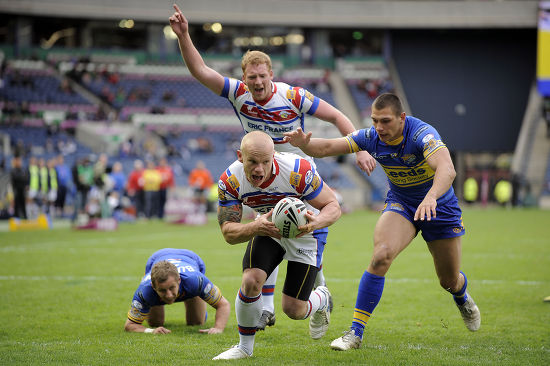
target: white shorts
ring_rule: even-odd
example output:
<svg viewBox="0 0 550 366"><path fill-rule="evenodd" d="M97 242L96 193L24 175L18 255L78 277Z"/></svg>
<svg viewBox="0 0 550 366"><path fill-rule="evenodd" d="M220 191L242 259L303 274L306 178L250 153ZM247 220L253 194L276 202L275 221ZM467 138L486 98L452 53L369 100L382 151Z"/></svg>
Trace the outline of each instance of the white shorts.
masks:
<svg viewBox="0 0 550 366"><path fill-rule="evenodd" d="M322 262L322 255L324 250L325 242L320 241L311 234L308 234L302 237L289 239L290 238L272 239L280 244L285 251L284 259L318 267L320 267Z"/></svg>

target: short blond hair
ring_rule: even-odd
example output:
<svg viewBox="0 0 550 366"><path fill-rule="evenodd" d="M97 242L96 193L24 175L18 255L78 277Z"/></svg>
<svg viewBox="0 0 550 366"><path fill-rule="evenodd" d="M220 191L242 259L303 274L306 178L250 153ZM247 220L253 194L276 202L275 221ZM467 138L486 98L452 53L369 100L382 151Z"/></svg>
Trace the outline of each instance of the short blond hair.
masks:
<svg viewBox="0 0 550 366"><path fill-rule="evenodd" d="M164 282L171 276L178 280L179 274L177 267L173 264L167 261L159 261L152 266L151 273L151 281L154 288L158 284Z"/></svg>
<svg viewBox="0 0 550 366"><path fill-rule="evenodd" d="M260 51L254 50L249 50L242 56L241 67L244 75L247 66L250 64L257 65L262 64L266 64L268 68L268 72L272 70L272 63L270 57L265 53Z"/></svg>

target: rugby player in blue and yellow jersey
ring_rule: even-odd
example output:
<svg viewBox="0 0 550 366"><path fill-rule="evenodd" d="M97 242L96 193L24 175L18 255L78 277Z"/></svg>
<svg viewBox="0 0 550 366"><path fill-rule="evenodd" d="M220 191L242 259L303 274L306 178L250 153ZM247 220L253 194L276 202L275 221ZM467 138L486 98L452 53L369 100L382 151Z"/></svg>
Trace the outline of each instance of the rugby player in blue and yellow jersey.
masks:
<svg viewBox="0 0 550 366"><path fill-rule="evenodd" d="M420 231L432 255L437 275L441 286L453 295L454 300L468 329L473 332L479 329L481 321L479 309L467 291L467 278L460 269L461 255L461 236L465 234L460 208L452 187L452 183L456 175L449 151L434 127L418 119L405 114L399 98L393 94L385 93L376 98L372 106L372 127L356 131L346 137L331 139L311 138L311 133L306 134L301 130L286 133L286 140L300 148L307 154L314 157L321 157L353 153L360 150L367 150L385 170L390 187L382 214L377 222L374 232L374 248L372 258L360 281L351 329L330 344L333 349L344 350L360 347L365 326L381 297L386 273L396 256L407 247Z"/></svg>
<svg viewBox="0 0 550 366"><path fill-rule="evenodd" d="M202 333L214 334L223 332L228 320L230 312L230 304L222 295L220 291L205 275L205 265L203 260L194 252L184 249L165 248L156 252L148 259L145 270L145 274L139 286L135 292L125 325L125 331L161 334L172 332L164 326L164 306L178 302L183 302L186 309L186 321L188 325L198 325L205 323L207 315L206 308L207 303L216 309L215 323L212 328L198 330ZM150 326L156 328L148 328L142 325L145 319Z"/></svg>

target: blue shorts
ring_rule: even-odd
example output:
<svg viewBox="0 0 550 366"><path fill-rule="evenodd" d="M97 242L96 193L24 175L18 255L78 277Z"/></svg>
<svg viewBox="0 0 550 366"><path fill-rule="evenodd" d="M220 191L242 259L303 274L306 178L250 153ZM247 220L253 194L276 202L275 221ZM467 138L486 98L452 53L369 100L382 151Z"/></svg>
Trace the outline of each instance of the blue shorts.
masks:
<svg viewBox="0 0 550 366"><path fill-rule="evenodd" d="M418 205L413 205L405 202L390 191L388 192L384 207L382 212L390 211L395 212L401 215L413 224L417 232L421 231L423 237L426 242L430 242L435 240L451 238L461 236L465 234L465 229L462 220L462 212L458 204L458 200L455 196L443 204L438 204L436 208L436 217L428 221L414 221L414 215Z"/></svg>

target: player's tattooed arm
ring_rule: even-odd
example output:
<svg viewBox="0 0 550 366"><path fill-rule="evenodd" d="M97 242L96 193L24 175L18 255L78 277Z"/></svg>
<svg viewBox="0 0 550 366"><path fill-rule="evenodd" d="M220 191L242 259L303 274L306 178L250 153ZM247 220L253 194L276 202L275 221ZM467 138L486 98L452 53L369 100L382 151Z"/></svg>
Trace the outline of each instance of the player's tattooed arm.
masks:
<svg viewBox="0 0 550 366"><path fill-rule="evenodd" d="M225 206L218 206L218 221L220 226L226 221L239 223L242 219L242 215L243 209L241 204L235 204L237 205Z"/></svg>
<svg viewBox="0 0 550 366"><path fill-rule="evenodd" d="M247 222L243 223L241 222L243 210L242 204L235 204L237 205L225 206L227 207L219 206L218 209L218 220L222 234L226 242L230 244L237 244L249 241L252 238L257 235L261 235L265 230L262 229L267 220L255 220L251 222ZM274 227L274 225L270 222L268 223Z"/></svg>

